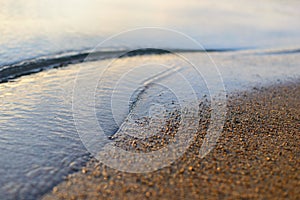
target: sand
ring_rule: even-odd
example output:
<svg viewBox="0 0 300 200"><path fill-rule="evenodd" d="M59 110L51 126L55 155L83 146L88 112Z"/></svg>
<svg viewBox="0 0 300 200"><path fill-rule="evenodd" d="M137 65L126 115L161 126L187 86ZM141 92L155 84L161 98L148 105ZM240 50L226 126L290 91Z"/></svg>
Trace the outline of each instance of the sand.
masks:
<svg viewBox="0 0 300 200"><path fill-rule="evenodd" d="M53 188L50 193L45 195L43 199L168 199L300 199L300 87L300 82L290 82L292 83L279 84L262 88L254 88L250 91L233 93L228 98L228 108L227 119L221 136L216 147L203 159L199 158L198 152L206 132L208 119L201 119L200 126L205 127L198 134L194 142L182 157L169 166L151 173L139 174L121 172L107 167L93 159L79 172L68 176L64 182ZM122 145L132 145L129 149L135 147L137 143L127 142ZM138 151L147 151L148 146ZM151 149L155 147L156 143L151 143Z"/></svg>

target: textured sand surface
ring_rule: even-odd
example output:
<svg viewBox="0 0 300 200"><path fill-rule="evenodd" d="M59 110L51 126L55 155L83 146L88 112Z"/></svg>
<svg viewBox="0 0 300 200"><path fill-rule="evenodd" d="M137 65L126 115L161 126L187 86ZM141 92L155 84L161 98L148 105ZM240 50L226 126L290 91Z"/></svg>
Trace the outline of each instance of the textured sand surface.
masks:
<svg viewBox="0 0 300 200"><path fill-rule="evenodd" d="M227 119L221 136L216 147L203 159L199 158L198 152L206 132L208 119L201 119L200 124L203 129L199 133L194 143L180 159L176 161L170 166L151 173L139 174L124 173L107 167L95 160L91 160L80 172L69 176L66 181L53 188L52 192L46 195L43 199L146 199L231 199L300 199L300 86L299 81L282 85L276 85L265 88L255 88L251 91L238 93L230 95L228 99L228 108ZM119 145L130 150L140 146L137 142L127 141ZM155 144L163 145L161 137L159 143L152 142L150 146L144 145L139 151L149 148L155 149ZM166 132L167 139L172 134ZM204 111L209 116L209 111ZM176 131L176 125L172 130Z"/></svg>

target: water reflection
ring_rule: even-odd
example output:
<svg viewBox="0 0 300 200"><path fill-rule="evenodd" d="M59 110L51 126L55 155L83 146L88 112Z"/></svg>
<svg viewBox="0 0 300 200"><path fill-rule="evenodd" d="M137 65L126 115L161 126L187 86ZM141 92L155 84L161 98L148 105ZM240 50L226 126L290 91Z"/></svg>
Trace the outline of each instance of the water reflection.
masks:
<svg viewBox="0 0 300 200"><path fill-rule="evenodd" d="M107 37L118 32L134 28L148 26L156 26L179 30L190 35L207 47L241 47L290 46L299 43L300 26L298 22L300 3L294 0L284 1L238 1L234 0L216 1L203 1L193 0L184 2L179 0L169 1L161 1L157 0L144 2L136 0L125 1L113 0L96 0L78 1L64 0L42 1L38 0L18 1L9 0L0 2L0 54L1 58L0 65L4 63L10 63L17 60L64 51L73 51L93 47ZM124 44L115 44L115 46L122 45L134 46L142 41L142 35L141 38L132 39ZM168 44L161 43L165 48Z"/></svg>

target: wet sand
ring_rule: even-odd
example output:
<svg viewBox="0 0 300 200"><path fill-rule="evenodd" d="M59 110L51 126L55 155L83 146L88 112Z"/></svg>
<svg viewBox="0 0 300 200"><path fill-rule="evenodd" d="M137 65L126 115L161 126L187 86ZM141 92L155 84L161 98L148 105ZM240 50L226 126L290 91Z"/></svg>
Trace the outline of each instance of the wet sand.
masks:
<svg viewBox="0 0 300 200"><path fill-rule="evenodd" d="M228 98L228 108L227 119L217 145L205 158L200 159L198 153L204 137L209 120L201 119L200 126L204 128L199 131L194 143L189 148L184 155L170 166L151 173L139 174L125 173L107 167L93 159L78 173L70 175L64 182L53 188L53 191L45 195L43 199L170 199L300 199L300 87L300 82L289 83L270 86L266 88L254 88L250 91L231 94ZM128 146L129 151L140 146L137 142L127 141L119 144L124 147ZM149 148L155 149L157 144L162 145L162 139L158 143L152 142ZM164 136L168 138L173 134L167 131ZM205 110L204 116L209 116L209 109ZM137 151L147 151L147 147L143 147ZM172 129L176 131L176 126Z"/></svg>

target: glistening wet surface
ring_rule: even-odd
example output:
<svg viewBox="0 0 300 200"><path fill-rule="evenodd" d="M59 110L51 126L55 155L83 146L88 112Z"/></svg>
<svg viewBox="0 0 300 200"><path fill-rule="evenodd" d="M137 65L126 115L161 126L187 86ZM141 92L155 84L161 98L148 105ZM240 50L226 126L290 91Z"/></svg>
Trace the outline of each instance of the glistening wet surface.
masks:
<svg viewBox="0 0 300 200"><path fill-rule="evenodd" d="M48 72L25 77L16 81L0 85L1 95L0 139L1 157L0 161L1 165L0 174L1 174L0 187L0 199L33 199L42 193L46 192L54 183L58 183L64 176L73 171L79 169L87 160L89 156L76 133L75 127L73 123L70 98L68 98L65 85L68 81L72 82L72 77L70 71L56 71ZM65 81L61 82L56 81L62 77Z"/></svg>
<svg viewBox="0 0 300 200"><path fill-rule="evenodd" d="M169 88L181 88L175 76L179 74L183 75L191 84L198 98L208 94L207 88L202 77L194 74L192 69L183 61L178 60L175 55L148 55L118 59L116 64L107 69L104 77L109 79L100 79L99 72L112 61L108 60L72 65L65 68L53 69L22 77L11 82L0 84L1 109L0 124L0 143L1 153L0 162L1 166L0 195L1 199L11 199L20 198L33 199L50 190L54 185L63 180L64 176L80 168L89 158L89 154L83 145L78 135L73 121L72 102L72 94L76 75L78 71L82 72L82 77L86 86L81 89L96 91L96 112L99 122L106 127L112 127L123 120L129 112L130 106L134 101L138 109L141 105L150 108L152 102L147 102L151 96L160 105L164 105L168 107L172 100L176 100L166 88L154 84L166 82ZM299 54L262 55L251 52L231 53L215 53L209 54L218 66L222 76L227 92L249 88L258 84L265 85L273 82L289 80L299 77ZM209 79L215 80L209 63L203 62L207 56L202 53L185 53L184 57L194 59L200 66L199 70ZM119 112L116 121L110 121L111 117L100 107L110 107L110 101L102 101L114 90L114 99ZM189 100L193 92L178 90L176 94L181 94ZM146 63L148 62L165 64L165 66L158 65L140 67L139 63ZM103 83L96 86L88 87L93 78ZM211 85L210 91L212 95L217 94L218 90ZM149 110L153 113L161 111L158 106ZM85 102L87 97L78 95L80 101ZM119 88L111 83L119 79ZM140 109L139 116L147 115L147 113ZM115 129L108 129L107 135L111 135ZM130 71L128 66L139 66ZM156 94L161 94L160 98L154 98ZM145 91L140 94L140 89L144 87ZM125 75L121 79L118 75ZM127 98L128 102L123 101Z"/></svg>

